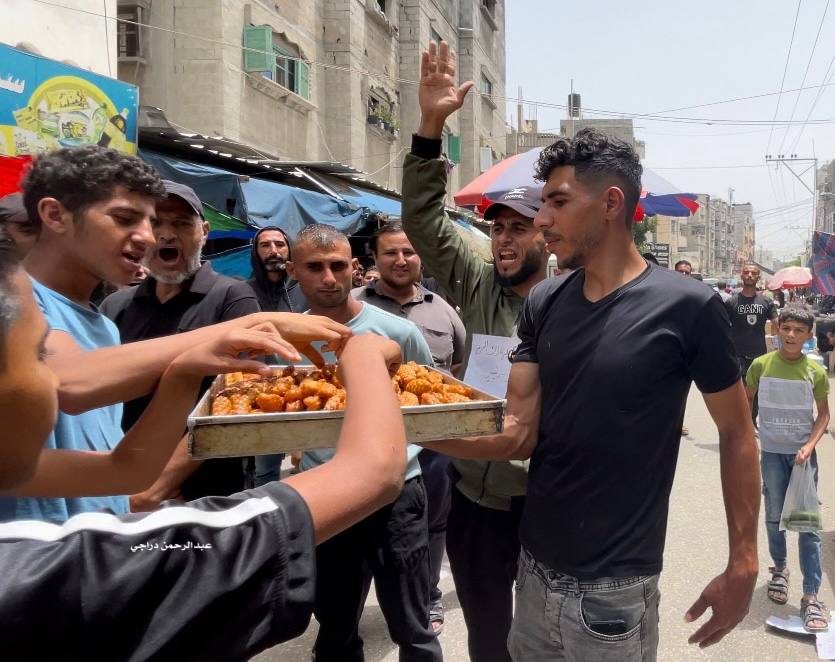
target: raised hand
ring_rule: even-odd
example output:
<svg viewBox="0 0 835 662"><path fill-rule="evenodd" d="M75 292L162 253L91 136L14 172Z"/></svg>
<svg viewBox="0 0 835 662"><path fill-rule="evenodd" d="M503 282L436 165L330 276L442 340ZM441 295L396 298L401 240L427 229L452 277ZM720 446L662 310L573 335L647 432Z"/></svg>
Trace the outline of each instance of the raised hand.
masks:
<svg viewBox="0 0 835 662"><path fill-rule="evenodd" d="M438 46L432 41L428 49L422 53L420 81L418 97L421 113L421 121L418 134L427 138L441 138L444 123L448 117L462 106L465 96L473 86L473 81L464 82L459 88L456 84L456 53L442 40Z"/></svg>

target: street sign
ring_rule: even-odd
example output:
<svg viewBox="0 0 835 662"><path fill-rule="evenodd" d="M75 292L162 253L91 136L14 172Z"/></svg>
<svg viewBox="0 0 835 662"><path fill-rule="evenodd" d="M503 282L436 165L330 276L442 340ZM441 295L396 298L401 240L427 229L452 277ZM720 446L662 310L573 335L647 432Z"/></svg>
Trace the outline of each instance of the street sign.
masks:
<svg viewBox="0 0 835 662"><path fill-rule="evenodd" d="M649 251L654 254L658 261L660 266L668 268L670 267L670 245L666 243L658 243L648 242L646 245Z"/></svg>

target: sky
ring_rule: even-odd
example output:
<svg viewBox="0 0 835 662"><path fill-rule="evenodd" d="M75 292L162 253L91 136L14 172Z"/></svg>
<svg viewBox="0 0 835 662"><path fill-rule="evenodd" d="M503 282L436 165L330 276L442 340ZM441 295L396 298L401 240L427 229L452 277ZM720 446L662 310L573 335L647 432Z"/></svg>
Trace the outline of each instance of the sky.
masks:
<svg viewBox="0 0 835 662"><path fill-rule="evenodd" d="M631 4L620 1L506 0L507 96L515 99L521 86L526 118L538 118L540 130L557 130L567 111L538 104L566 104L572 78L575 92L581 93L584 118L607 117L590 109L690 119L686 123L635 118L636 138L646 141L646 165L684 191L727 198L732 187L734 202L754 204L757 245L773 251L776 258L793 257L801 251L812 227L811 195L785 166L765 165L765 154L796 153L799 158L835 159L835 1L801 0L799 12L797 0L707 0L683 2L679 0L639 0ZM678 108L766 93L773 96L671 112ZM830 83L828 87L778 95L785 71L784 91ZM714 120L761 121L760 125L722 125ZM516 125L516 100L507 102L507 119ZM792 127L771 125L775 119L796 122ZM807 118L830 123L802 125ZM798 173L812 164L793 164ZM812 170L803 179L812 187Z"/></svg>

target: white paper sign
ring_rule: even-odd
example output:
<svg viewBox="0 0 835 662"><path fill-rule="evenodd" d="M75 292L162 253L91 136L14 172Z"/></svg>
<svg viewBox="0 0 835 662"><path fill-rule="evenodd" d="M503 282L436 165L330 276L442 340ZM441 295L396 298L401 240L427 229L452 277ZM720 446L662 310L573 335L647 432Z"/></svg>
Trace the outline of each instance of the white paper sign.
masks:
<svg viewBox="0 0 835 662"><path fill-rule="evenodd" d="M799 616L794 615L785 619L777 616L771 616L766 620L766 624L772 627L795 634L802 634L809 635L813 634L808 632L803 628L803 623Z"/></svg>
<svg viewBox="0 0 835 662"><path fill-rule="evenodd" d="M829 632L819 633L816 636L816 646L819 659L824 660L835 660L835 632L831 631L831 627Z"/></svg>
<svg viewBox="0 0 835 662"><path fill-rule="evenodd" d="M472 345L464 381L470 385L497 398L504 398L511 366L509 358L511 353L516 349L520 342L517 336L507 337L478 334L473 334Z"/></svg>
<svg viewBox="0 0 835 662"><path fill-rule="evenodd" d="M771 616L766 620L766 624L772 627L795 634L807 635L811 636L815 633L810 633L806 631L799 616L794 615L785 619L777 616ZM835 631L830 626L830 631L815 634L818 658L822 660L835 660ZM830 612L831 619L835 618L835 611Z"/></svg>

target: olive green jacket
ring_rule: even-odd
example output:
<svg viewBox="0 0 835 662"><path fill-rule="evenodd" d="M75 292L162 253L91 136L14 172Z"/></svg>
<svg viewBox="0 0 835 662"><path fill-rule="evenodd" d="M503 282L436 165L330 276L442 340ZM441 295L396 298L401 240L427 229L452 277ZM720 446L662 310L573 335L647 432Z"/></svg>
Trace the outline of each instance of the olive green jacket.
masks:
<svg viewBox="0 0 835 662"><path fill-rule="evenodd" d="M467 333L465 363L469 356L473 334L485 334L509 337L515 333L524 302L523 298L497 283L493 266L473 253L444 211L447 177L444 162L437 157L440 153L440 141L432 141L416 137L415 141L422 144L422 149L417 147L405 158L402 188L402 222L407 235L429 273L460 308ZM528 461L494 462L456 459L452 462L461 476L456 486L465 496L484 506L509 511L511 498L526 494ZM433 154L436 142L438 155ZM430 155L436 158L421 158Z"/></svg>

